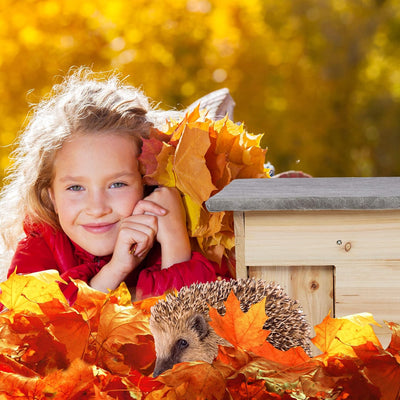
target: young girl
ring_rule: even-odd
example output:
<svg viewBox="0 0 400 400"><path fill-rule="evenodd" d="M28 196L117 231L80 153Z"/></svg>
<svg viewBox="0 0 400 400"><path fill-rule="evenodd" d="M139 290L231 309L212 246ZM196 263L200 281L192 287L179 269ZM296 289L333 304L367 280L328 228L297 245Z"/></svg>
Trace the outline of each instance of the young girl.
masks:
<svg viewBox="0 0 400 400"><path fill-rule="evenodd" d="M123 281L136 290L136 298L159 295L169 289L216 279L218 266L200 254L191 251L185 220L185 213L178 190L159 186L150 193L143 185L138 162L143 138L147 137L153 124L162 114L156 110L152 110L146 97L138 90L121 82L115 75L102 80L86 69L80 69L65 79L63 83L54 87L52 95L37 106L27 127L20 138L6 186L2 190L0 205L2 236L7 248L16 249L7 274L14 272L25 274L50 269L57 269L67 284L62 286L65 295L72 303L76 297L76 288L69 278L85 280L91 287L105 292L109 289L115 289Z"/></svg>

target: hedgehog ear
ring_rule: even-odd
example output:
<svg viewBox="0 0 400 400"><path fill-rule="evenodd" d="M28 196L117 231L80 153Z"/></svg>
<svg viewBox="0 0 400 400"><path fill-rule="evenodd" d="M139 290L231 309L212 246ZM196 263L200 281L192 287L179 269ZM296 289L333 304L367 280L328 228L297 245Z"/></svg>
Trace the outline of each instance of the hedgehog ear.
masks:
<svg viewBox="0 0 400 400"><path fill-rule="evenodd" d="M189 320L189 324L190 328L194 330L198 335L200 340L204 339L209 333L209 326L207 322L202 314L195 314L191 316Z"/></svg>

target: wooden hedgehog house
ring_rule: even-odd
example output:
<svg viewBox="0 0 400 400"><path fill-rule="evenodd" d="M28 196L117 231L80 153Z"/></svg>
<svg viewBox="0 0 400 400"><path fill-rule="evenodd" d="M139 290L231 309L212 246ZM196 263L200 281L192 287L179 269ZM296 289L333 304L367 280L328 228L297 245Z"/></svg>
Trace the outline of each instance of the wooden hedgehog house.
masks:
<svg viewBox="0 0 400 400"><path fill-rule="evenodd" d="M299 300L312 326L319 324L328 313L336 317L365 312L372 313L375 319L382 327L374 328L382 344L389 344L391 333L383 321L400 322L400 177L375 177L371 178L246 179L233 181L220 192L207 201L206 205L209 211L234 211L236 262L237 278L253 277L279 282L287 291L290 296Z"/></svg>

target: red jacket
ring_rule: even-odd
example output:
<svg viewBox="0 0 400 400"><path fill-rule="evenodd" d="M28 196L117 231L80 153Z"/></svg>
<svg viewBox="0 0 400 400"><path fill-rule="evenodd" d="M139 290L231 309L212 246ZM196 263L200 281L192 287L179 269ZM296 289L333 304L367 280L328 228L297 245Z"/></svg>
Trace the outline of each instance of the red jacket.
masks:
<svg viewBox="0 0 400 400"><path fill-rule="evenodd" d="M81 248L70 240L64 232L55 230L47 225L31 225L25 224L24 229L27 237L20 241L8 272L8 276L15 270L20 274L26 274L51 269L56 269L68 284L60 285L67 299L72 303L76 300L77 288L68 278L83 280L88 283L93 276L110 260L112 256L102 257L96 257ZM214 280L219 276L228 276L228 271L224 264L220 266L216 263L210 261L198 252L193 252L191 260L173 265L166 269L161 269L161 255L160 246L156 244L139 267L128 276L126 280L128 287L136 287L136 297L144 298L163 294L166 290L174 288L178 290L182 287L197 282L205 282Z"/></svg>

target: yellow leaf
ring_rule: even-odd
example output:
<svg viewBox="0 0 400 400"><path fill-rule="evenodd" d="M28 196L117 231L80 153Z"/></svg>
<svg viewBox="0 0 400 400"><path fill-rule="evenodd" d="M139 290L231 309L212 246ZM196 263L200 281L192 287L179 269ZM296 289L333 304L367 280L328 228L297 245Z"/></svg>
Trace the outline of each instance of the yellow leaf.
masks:
<svg viewBox="0 0 400 400"><path fill-rule="evenodd" d="M194 232L198 229L200 221L200 217L202 208L203 207L193 200L190 196L184 195L182 199L185 207L187 220L187 225L189 233L189 234L192 238L194 236Z"/></svg>
<svg viewBox="0 0 400 400"><path fill-rule="evenodd" d="M116 289L109 292L107 296L107 298L113 298L113 297L117 299L117 303L122 306L128 306L132 305L132 302L131 295L128 288L127 287L125 282L122 282Z"/></svg>
<svg viewBox="0 0 400 400"><path fill-rule="evenodd" d="M352 356L356 356L352 346L357 346L369 342L381 346L370 324L378 325L371 314L367 313L362 313L339 318L333 318L328 315L321 324L315 326L316 337L311 340L323 353L322 358L335 355L342 354Z"/></svg>
<svg viewBox="0 0 400 400"><path fill-rule="evenodd" d="M19 275L15 272L10 276L8 280L0 284L1 291L0 298L0 302L11 311L15 313L23 311L30 311L37 314L43 314L38 304L57 299L66 305L68 303L59 287L58 282L65 283L56 270L48 270L25 275Z"/></svg>

